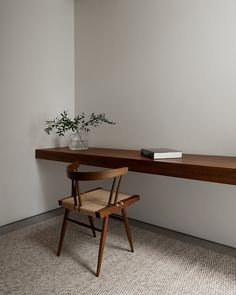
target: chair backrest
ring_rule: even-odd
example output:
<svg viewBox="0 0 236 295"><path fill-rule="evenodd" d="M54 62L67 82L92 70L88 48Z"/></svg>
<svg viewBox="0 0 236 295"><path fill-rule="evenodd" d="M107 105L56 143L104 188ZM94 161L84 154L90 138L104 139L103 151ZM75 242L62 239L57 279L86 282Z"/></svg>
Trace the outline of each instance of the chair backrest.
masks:
<svg viewBox="0 0 236 295"><path fill-rule="evenodd" d="M123 167L119 168L100 171L92 172L79 172L78 170L79 166L79 162L75 162L73 163L68 165L67 168L67 174L68 178L70 178L72 182L72 187L71 192L72 196L74 199L74 205L79 207L82 205L80 189L79 185L79 181L91 181L109 179L113 178L112 186L111 187L110 194L107 206L115 205L117 202L121 180L122 176L128 172L128 167ZM114 200L112 201L113 197L114 195ZM117 181L118 178L118 183ZM77 199L78 196L78 201Z"/></svg>

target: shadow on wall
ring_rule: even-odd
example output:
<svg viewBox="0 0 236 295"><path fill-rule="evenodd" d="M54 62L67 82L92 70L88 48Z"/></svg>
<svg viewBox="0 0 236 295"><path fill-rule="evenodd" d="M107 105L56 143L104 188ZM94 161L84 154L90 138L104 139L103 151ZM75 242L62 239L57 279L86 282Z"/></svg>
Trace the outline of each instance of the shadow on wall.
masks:
<svg viewBox="0 0 236 295"><path fill-rule="evenodd" d="M62 163L54 162L43 160L37 160L37 168L39 180L40 192L43 201L42 205L45 209L50 210L54 209L58 207L58 199L65 197L70 195L70 184L69 180L66 175L66 165L68 164Z"/></svg>

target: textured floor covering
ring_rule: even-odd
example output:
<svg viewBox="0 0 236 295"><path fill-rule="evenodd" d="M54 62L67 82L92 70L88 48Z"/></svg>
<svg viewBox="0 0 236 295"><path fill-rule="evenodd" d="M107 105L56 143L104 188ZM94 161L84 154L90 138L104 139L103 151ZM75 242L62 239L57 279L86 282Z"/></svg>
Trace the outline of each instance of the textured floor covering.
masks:
<svg viewBox="0 0 236 295"><path fill-rule="evenodd" d="M99 237L93 238L89 230L70 223L66 235L61 257L55 256L62 217L56 217L11 233L5 234L0 237L0 295L12 294L21 295L25 294L29 295L56 294L70 295L79 294L112 294L131 295L135 294L186 295L199 294L203 295L232 294L236 295L236 259L230 256L225 255L158 234L132 226L132 231L135 244L135 252L130 254L128 244L122 223L118 220L110 219L101 275L98 279L94 274L96 266Z"/></svg>

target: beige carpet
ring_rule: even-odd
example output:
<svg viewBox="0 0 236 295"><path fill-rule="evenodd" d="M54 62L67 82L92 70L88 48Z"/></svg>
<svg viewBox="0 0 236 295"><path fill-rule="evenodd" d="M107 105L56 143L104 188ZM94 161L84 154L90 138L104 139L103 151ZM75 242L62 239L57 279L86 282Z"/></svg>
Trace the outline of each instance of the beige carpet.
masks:
<svg viewBox="0 0 236 295"><path fill-rule="evenodd" d="M114 294L129 295L138 294L183 295L202 294L206 295L229 294L236 295L236 259L211 251L148 231L133 226L132 230L135 243L135 252L130 254L122 222L113 219L109 221L109 232L105 249L101 278L94 277L96 265L99 237L93 238L89 230L70 223L66 236L61 258L56 257L55 253L57 246L61 217L56 217L35 225L4 235L0 237L0 295L14 294L18 295L27 294L62 294L66 295L83 294Z"/></svg>

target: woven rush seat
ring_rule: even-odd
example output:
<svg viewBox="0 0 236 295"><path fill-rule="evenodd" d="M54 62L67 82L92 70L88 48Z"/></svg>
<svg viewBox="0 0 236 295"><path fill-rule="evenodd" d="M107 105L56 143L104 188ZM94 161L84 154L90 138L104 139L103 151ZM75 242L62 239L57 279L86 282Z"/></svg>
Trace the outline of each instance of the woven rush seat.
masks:
<svg viewBox="0 0 236 295"><path fill-rule="evenodd" d="M110 195L110 190L108 190L101 188L97 188L93 190L86 192L80 194L81 198L81 206L75 205L74 204L74 199L72 196L59 200L59 205L71 211L72 212L80 212L81 214L88 215L95 217L98 217L99 213L99 211L107 207ZM119 192L117 199L118 205L124 205L126 200L128 200L133 196L123 193ZM113 199L112 197L113 201L115 197L115 193L113 193ZM78 201L78 197L77 195L77 199Z"/></svg>

